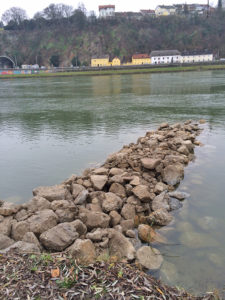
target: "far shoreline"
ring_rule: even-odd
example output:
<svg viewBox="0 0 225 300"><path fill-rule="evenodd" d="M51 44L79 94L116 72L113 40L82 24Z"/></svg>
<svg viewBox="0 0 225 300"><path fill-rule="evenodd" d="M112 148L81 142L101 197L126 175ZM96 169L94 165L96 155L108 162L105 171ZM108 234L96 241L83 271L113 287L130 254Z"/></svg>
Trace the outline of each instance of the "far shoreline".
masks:
<svg viewBox="0 0 225 300"><path fill-rule="evenodd" d="M179 66L157 67L155 68L151 67L147 68L127 69L113 69L96 70L96 69L84 71L67 71L63 72L61 71L53 73L49 73L29 74L20 74L4 75L0 75L0 79L15 79L22 78L20 79L29 78L35 78L58 77L62 77L85 76L100 76L115 75L138 74L172 73L179 72L205 71L216 70L225 70L225 64L218 65L199 65L183 66Z"/></svg>

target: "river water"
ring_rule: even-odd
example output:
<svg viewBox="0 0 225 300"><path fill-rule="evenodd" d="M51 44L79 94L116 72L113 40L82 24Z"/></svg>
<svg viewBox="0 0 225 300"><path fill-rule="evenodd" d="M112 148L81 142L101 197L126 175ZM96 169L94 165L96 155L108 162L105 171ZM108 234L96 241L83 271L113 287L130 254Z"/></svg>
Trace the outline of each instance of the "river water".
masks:
<svg viewBox="0 0 225 300"><path fill-rule="evenodd" d="M215 289L222 291L225 287L225 144L225 71L207 71L201 72L158 74L100 76L59 78L0 80L0 199L22 203L32 197L32 189L40 185L53 185L62 181L73 173L78 174L85 168L101 164L109 154L118 150L125 144L133 142L147 131L156 128L163 120L172 123L189 119L207 119L205 129L199 138L204 143L203 147L196 148L196 160L185 169L185 177L178 190L187 191L192 196L183 202L183 207L174 213L175 221L166 229L160 231L168 240L168 244L158 247L164 256L164 262L160 271L155 275L167 283L185 288L194 293Z"/></svg>

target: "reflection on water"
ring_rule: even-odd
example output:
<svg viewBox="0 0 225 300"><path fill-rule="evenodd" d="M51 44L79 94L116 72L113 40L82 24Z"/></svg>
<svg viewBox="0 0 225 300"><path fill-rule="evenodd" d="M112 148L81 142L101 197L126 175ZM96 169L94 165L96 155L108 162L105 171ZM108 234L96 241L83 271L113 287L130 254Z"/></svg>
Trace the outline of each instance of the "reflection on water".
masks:
<svg viewBox="0 0 225 300"><path fill-rule="evenodd" d="M165 255L165 260L159 275L164 281L199 292L214 288L223 288L225 275L225 247L224 243L225 223L224 219L225 203L224 199L225 105L225 71L209 71L207 72L102 76L13 80L0 80L0 198L20 203L27 201L33 188L39 185L50 185L60 182L73 173L80 173L82 169L101 163L108 154L121 148L123 144L132 142L149 130L155 128L163 121L175 122L190 119L198 119L203 118L207 120L207 129L201 138L207 146L198 148L196 161L188 166L180 189L191 193L191 197L183 203L183 208L176 212L173 230L164 230L164 234L172 244L179 244L179 246L165 246L159 248Z"/></svg>

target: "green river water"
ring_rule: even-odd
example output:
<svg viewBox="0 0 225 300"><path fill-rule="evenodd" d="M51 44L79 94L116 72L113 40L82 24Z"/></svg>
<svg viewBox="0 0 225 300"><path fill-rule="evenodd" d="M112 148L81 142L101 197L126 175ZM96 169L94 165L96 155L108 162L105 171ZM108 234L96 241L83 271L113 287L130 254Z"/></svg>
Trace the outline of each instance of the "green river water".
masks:
<svg viewBox="0 0 225 300"><path fill-rule="evenodd" d="M223 294L225 286L225 71L207 71L199 72L160 74L97 76L62 78L0 80L0 199L21 203L25 202L32 197L32 189L40 185L53 185L62 181L73 173L78 174L85 168L100 165L110 153L117 151L125 144L136 141L138 137L145 135L146 131L157 128L160 123L166 121L173 123L190 119L198 120L204 118L207 122L199 139L204 143L204 147L196 147L196 160L185 169L185 177L178 190L189 192L191 197L184 201L182 208L174 212L175 222L159 231L167 238L168 244L158 247L165 257L161 270L154 275L172 285L176 285L195 293L200 293L218 288Z"/></svg>

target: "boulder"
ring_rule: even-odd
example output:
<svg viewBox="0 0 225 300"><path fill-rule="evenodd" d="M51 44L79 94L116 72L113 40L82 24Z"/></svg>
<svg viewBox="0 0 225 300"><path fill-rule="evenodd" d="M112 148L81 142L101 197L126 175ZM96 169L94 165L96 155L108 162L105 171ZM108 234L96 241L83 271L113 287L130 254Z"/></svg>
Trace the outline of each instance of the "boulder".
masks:
<svg viewBox="0 0 225 300"><path fill-rule="evenodd" d="M129 220L127 219L132 219L134 218L136 213L135 210L135 206L127 203L127 204L124 205L121 211L121 215L125 218L123 219Z"/></svg>
<svg viewBox="0 0 225 300"><path fill-rule="evenodd" d="M153 242L160 243L165 243L166 241L166 240L162 235L158 233L150 226L146 224L140 224L138 227L138 236L141 241L147 243L155 243Z"/></svg>
<svg viewBox="0 0 225 300"><path fill-rule="evenodd" d="M126 220L122 220L120 221L120 225L122 229L122 232L125 233L126 231L134 228L134 219L130 219Z"/></svg>
<svg viewBox="0 0 225 300"><path fill-rule="evenodd" d="M153 199L152 204L151 206L153 211L157 210L158 209L164 209L168 211L170 210L170 207L168 202L169 200L168 194L167 196L166 191L164 191Z"/></svg>
<svg viewBox="0 0 225 300"><path fill-rule="evenodd" d="M163 181L170 185L175 185L179 183L182 179L184 175L184 168L182 164L178 163L175 164L166 166L163 170L162 173L162 175Z"/></svg>
<svg viewBox="0 0 225 300"><path fill-rule="evenodd" d="M90 178L92 183L95 190L102 190L103 188L107 182L108 178L106 175L91 175L91 177Z"/></svg>
<svg viewBox="0 0 225 300"><path fill-rule="evenodd" d="M148 269L151 270L157 270L161 267L163 260L163 258L158 249L147 246L143 246L137 250L136 257L137 255L137 262L143 266L143 267Z"/></svg>
<svg viewBox="0 0 225 300"><path fill-rule="evenodd" d="M179 147L177 151L180 153L185 155L188 156L189 154L188 148L184 145L183 145Z"/></svg>
<svg viewBox="0 0 225 300"><path fill-rule="evenodd" d="M159 194L166 190L167 190L167 185L162 182L158 182L155 186L154 191L154 193Z"/></svg>
<svg viewBox="0 0 225 300"><path fill-rule="evenodd" d="M13 214L17 213L21 206L11 203L7 202L4 202L0 207L0 215L5 216L9 216Z"/></svg>
<svg viewBox="0 0 225 300"><path fill-rule="evenodd" d="M1 222L0 220L0 233L7 236L10 236L11 232L12 223L13 221L13 217L11 216L7 217L4 218L4 216Z"/></svg>
<svg viewBox="0 0 225 300"><path fill-rule="evenodd" d="M158 130L161 130L169 127L169 124L166 122L163 123L162 122L158 128Z"/></svg>
<svg viewBox="0 0 225 300"><path fill-rule="evenodd" d="M76 230L75 225L74 227L72 223L65 222L67 223L62 223L44 232L40 235L40 240L41 242L47 249L55 251L61 251L63 250L72 244L79 236L79 235Z"/></svg>
<svg viewBox="0 0 225 300"><path fill-rule="evenodd" d="M116 211L110 211L109 216L110 214L111 220L110 222L113 227L119 224L121 220L121 215Z"/></svg>
<svg viewBox="0 0 225 300"><path fill-rule="evenodd" d="M113 177L109 178L109 182L110 184L115 183L125 184L124 183L124 178L120 175L114 175Z"/></svg>
<svg viewBox="0 0 225 300"><path fill-rule="evenodd" d="M130 185L136 186L140 185L140 178L138 176L134 176L132 180L130 181Z"/></svg>
<svg viewBox="0 0 225 300"><path fill-rule="evenodd" d="M90 193L86 190L82 190L84 191L81 191L77 197L75 199L74 203L77 205L81 205L85 203L89 194Z"/></svg>
<svg viewBox="0 0 225 300"><path fill-rule="evenodd" d="M114 210L118 210L122 207L122 203L123 203L121 198L115 194L111 192L109 192L105 194L105 198L102 203L102 208L104 212L109 212Z"/></svg>
<svg viewBox="0 0 225 300"><path fill-rule="evenodd" d="M99 242L104 238L102 237L107 237L108 235L108 229L97 228L97 229L91 232L86 235L86 238L91 240L95 242Z"/></svg>
<svg viewBox="0 0 225 300"><path fill-rule="evenodd" d="M184 192L174 191L173 192L169 192L169 196L175 198L179 200L183 200L191 196L190 195L190 194Z"/></svg>
<svg viewBox="0 0 225 300"><path fill-rule="evenodd" d="M81 192L85 190L84 186L80 184L75 183L73 184L72 185L72 195L75 200L76 198Z"/></svg>
<svg viewBox="0 0 225 300"><path fill-rule="evenodd" d="M158 209L150 214L147 218L147 222L151 225L157 225L164 226L169 224L173 219L172 215L171 215L166 211L168 210L162 209Z"/></svg>
<svg viewBox="0 0 225 300"><path fill-rule="evenodd" d="M22 253L40 253L40 250L37 245L34 244L21 241L19 241L17 242L5 249L0 251L0 253L6 253L12 250L14 250L18 251Z"/></svg>
<svg viewBox="0 0 225 300"><path fill-rule="evenodd" d="M0 233L0 250L4 249L9 247L15 243L16 242L7 236Z"/></svg>
<svg viewBox="0 0 225 300"><path fill-rule="evenodd" d="M109 227L109 224L110 218L107 214L99 212L91 211L87 211L82 213L81 212L80 217L81 221L86 225L88 230L91 230L95 228L105 228Z"/></svg>
<svg viewBox="0 0 225 300"><path fill-rule="evenodd" d="M111 176L120 175L124 173L124 170L119 168L114 168L110 169L109 175Z"/></svg>
<svg viewBox="0 0 225 300"><path fill-rule="evenodd" d="M26 242L37 245L40 250L42 250L42 246L40 245L39 241L33 232L27 232L23 237L22 241L25 242Z"/></svg>
<svg viewBox="0 0 225 300"><path fill-rule="evenodd" d="M44 198L40 196L35 196L37 197L33 197L26 205L26 206L28 213L30 213L40 211L45 209L49 209L51 205L51 203L49 201Z"/></svg>
<svg viewBox="0 0 225 300"><path fill-rule="evenodd" d="M143 158L142 160L141 158L141 163L143 167L150 170L154 170L157 166L158 165L159 165L161 161L160 159L148 158Z"/></svg>
<svg viewBox="0 0 225 300"><path fill-rule="evenodd" d="M121 184L117 183L113 183L110 187L109 192L113 193L122 198L125 198L126 197L126 193L125 189Z"/></svg>
<svg viewBox="0 0 225 300"><path fill-rule="evenodd" d="M39 235L40 234L57 225L58 219L57 215L51 210L47 209L38 212L32 216L27 220L30 225L29 231Z"/></svg>
<svg viewBox="0 0 225 300"><path fill-rule="evenodd" d="M26 209L22 209L18 211L14 217L19 223L19 221L23 221L25 220L30 216L33 214L30 212L28 213Z"/></svg>
<svg viewBox="0 0 225 300"><path fill-rule="evenodd" d="M118 231L117 231L114 229L110 229L109 248L110 255L112 255L118 257L119 259L124 258L125 258L130 261L134 259L135 257L135 251L134 247L127 237L126 239L126 237L123 234Z"/></svg>
<svg viewBox="0 0 225 300"><path fill-rule="evenodd" d="M26 233L30 231L30 226L29 222L25 221L21 221L19 222L13 222L12 227L12 232L11 234L13 239L17 241L21 241Z"/></svg>
<svg viewBox="0 0 225 300"><path fill-rule="evenodd" d="M96 258L96 254L95 247L91 240L87 239L81 240L82 239L78 239L67 249L70 255L74 258L80 263L85 265L90 264L94 262Z"/></svg>
<svg viewBox="0 0 225 300"><path fill-rule="evenodd" d="M81 236L85 235L87 231L87 227L86 226L81 220L78 219L72 222L71 223L72 226L74 227L76 231L79 235L80 236Z"/></svg>
<svg viewBox="0 0 225 300"><path fill-rule="evenodd" d="M183 205L178 199L170 197L169 200L169 206L171 211L174 210L176 210L182 207Z"/></svg>
<svg viewBox="0 0 225 300"><path fill-rule="evenodd" d="M94 169L92 172L93 174L98 175L107 175L108 173L108 169L104 168L105 167L99 167L101 168Z"/></svg>
<svg viewBox="0 0 225 300"><path fill-rule="evenodd" d="M33 195L42 197L48 200L48 201L61 200L71 200L71 195L68 190L66 186L63 184L59 184L61 185L47 186L42 186L38 187L33 190Z"/></svg>
<svg viewBox="0 0 225 300"><path fill-rule="evenodd" d="M136 186L136 187L132 189L133 194L137 197L143 202L149 202L153 199L155 195L152 193L150 193L148 187L144 185L140 185Z"/></svg>

